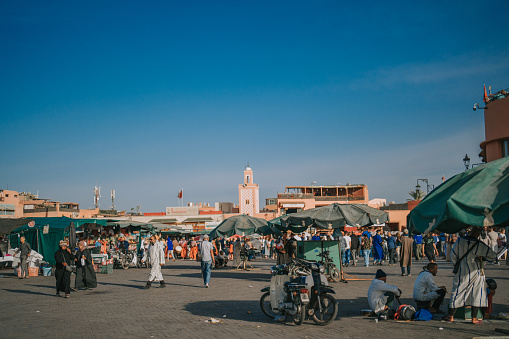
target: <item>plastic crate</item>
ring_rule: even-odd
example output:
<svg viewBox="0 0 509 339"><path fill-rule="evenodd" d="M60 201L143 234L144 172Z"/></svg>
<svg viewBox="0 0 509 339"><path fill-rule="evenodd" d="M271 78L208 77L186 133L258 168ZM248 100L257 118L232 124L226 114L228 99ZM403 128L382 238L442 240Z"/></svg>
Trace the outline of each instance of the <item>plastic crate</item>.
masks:
<svg viewBox="0 0 509 339"><path fill-rule="evenodd" d="M39 272L39 268L37 267L30 267L28 268L29 276L29 277L33 277L38 276Z"/></svg>
<svg viewBox="0 0 509 339"><path fill-rule="evenodd" d="M112 274L113 272L113 264L109 264L105 265L102 265L102 271L100 271L104 274Z"/></svg>

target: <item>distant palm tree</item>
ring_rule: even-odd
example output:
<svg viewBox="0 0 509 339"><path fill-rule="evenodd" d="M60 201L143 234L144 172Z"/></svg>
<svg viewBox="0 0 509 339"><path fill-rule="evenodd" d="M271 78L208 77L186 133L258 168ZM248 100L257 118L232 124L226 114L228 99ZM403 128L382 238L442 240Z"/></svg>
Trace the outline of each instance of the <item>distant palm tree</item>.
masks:
<svg viewBox="0 0 509 339"><path fill-rule="evenodd" d="M422 200L425 196L426 194L422 191L418 189L414 190L416 191L410 191L409 194L413 199L411 200ZM408 200L410 200L409 198Z"/></svg>

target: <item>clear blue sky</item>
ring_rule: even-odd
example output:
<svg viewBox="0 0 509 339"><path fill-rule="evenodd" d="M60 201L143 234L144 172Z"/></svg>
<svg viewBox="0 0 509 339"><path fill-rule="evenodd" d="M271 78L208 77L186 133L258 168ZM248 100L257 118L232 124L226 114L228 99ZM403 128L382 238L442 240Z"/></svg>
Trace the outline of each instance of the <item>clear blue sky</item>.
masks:
<svg viewBox="0 0 509 339"><path fill-rule="evenodd" d="M482 104L483 84L491 85L494 92L509 87L508 1L417 2L263 1L1 1L0 6L0 146L1 151L0 188L39 192L41 197L80 203L82 208L92 207L92 191L96 181L102 188L101 208L110 208L109 189L117 190L116 206L126 210L141 203L143 212L164 211L165 206L177 206L177 191L183 187L185 202L238 201L238 188L245 164L249 161L260 189L261 204L289 185L366 183L371 197L404 203L419 178L426 178L434 185L464 169L462 160L467 152L475 164L484 136L484 112L471 110L475 101Z"/></svg>

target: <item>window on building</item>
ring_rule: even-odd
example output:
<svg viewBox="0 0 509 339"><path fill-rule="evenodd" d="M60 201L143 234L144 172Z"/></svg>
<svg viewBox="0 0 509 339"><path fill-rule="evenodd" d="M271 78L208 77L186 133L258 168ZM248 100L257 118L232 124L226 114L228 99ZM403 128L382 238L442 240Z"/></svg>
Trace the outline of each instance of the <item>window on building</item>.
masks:
<svg viewBox="0 0 509 339"><path fill-rule="evenodd" d="M508 157L509 155L509 139L508 139L501 141L502 145L502 157Z"/></svg>
<svg viewBox="0 0 509 339"><path fill-rule="evenodd" d="M246 177L246 183L248 183L249 185L250 181L250 177L248 174Z"/></svg>
<svg viewBox="0 0 509 339"><path fill-rule="evenodd" d="M248 204L251 202L248 200L246 200L245 203Z"/></svg>

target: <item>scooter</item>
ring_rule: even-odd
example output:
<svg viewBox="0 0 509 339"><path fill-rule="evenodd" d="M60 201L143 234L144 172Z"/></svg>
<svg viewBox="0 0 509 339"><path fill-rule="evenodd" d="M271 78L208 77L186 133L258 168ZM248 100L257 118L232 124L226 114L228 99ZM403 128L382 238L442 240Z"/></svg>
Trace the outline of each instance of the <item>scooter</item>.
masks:
<svg viewBox="0 0 509 339"><path fill-rule="evenodd" d="M323 265L326 273L331 280L335 282L339 282L341 279L341 274L339 270L329 255L330 253L329 251L325 251L323 252L318 254L318 256L322 257L322 261L318 262Z"/></svg>
<svg viewBox="0 0 509 339"><path fill-rule="evenodd" d="M260 290L264 293L260 300L260 306L264 314L270 318L283 322L289 314L293 319L293 322L297 325L301 325L306 317L310 317L317 325L326 325L333 321L337 315L338 311L338 306L335 298L327 293L335 294L334 290L328 286L327 279L324 274L324 267L320 263L299 259L293 259L292 264L306 268L311 270L311 274L306 276L302 276L292 279L288 274L288 265L279 265L271 267L271 272L272 276L270 286Z"/></svg>

